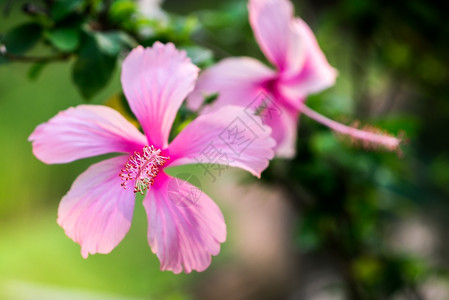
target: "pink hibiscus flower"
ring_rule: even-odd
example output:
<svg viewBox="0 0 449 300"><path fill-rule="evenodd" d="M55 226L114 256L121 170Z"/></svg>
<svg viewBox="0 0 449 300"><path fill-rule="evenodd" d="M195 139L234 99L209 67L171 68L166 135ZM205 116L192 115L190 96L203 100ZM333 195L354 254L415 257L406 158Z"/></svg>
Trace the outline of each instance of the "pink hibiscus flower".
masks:
<svg viewBox="0 0 449 300"><path fill-rule="evenodd" d="M132 110L143 128L144 135L116 111L105 106L93 105L81 105L61 112L46 123L39 125L28 139L32 142L34 156L48 164L65 163L87 157L109 153L122 153L117 156L92 165L76 179L71 188L61 201L58 212L58 223L70 238L81 245L82 256L86 258L88 254L109 253L124 237L130 228L136 193L146 193L143 203L148 219L148 241L152 251L156 253L161 263L161 270L170 270L175 273L206 270L211 261L211 255L217 255L226 237L226 229L223 216L216 204L206 195L189 183L165 174L164 169L169 166L198 163L205 149L213 143L214 148L227 157L227 165L242 168L257 176L268 166L268 160L272 158L274 141L270 136L270 129L262 126L262 121L247 116L240 107L228 106L209 114L203 115L192 121L170 144L168 138L176 114L185 97L193 90L199 69L186 57L185 51L177 51L173 44L164 45L157 42L150 48L136 47L123 62L121 79L124 92ZM237 120L246 126L244 130L239 131L239 139L250 140L243 151L236 151L226 138L226 129Z"/></svg>
<svg viewBox="0 0 449 300"><path fill-rule="evenodd" d="M294 10L292 4L286 0L250 0L248 6L250 23L259 46L269 61L275 66L276 70L269 68L257 60L248 57L232 58L225 59L206 70L201 74L195 89L189 96L188 104L191 109L196 110L200 108L206 95L218 93L217 100L202 111L208 112L218 109L224 105L235 104L245 106L257 112L266 111L260 115L264 122L272 128L272 137L277 141L276 155L282 157L292 157L295 153L297 129L299 114L303 113L336 131L343 134L348 134L355 139L362 139L362 144L369 145L378 145L391 150L398 148L399 140L393 137L368 131L363 131L334 122L305 106L304 102L307 95L318 92L331 86L335 83L337 73L335 69L330 66L320 48L312 31L304 21L294 17Z"/></svg>

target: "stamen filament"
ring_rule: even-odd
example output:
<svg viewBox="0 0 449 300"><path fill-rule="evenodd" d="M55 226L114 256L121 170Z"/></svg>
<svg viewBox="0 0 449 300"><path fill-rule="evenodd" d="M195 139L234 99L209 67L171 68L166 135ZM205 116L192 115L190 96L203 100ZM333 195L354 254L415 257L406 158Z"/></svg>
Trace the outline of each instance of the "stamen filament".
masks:
<svg viewBox="0 0 449 300"><path fill-rule="evenodd" d="M134 187L134 193L140 192L143 195L145 191L152 185L154 184L154 179L157 175L159 171L159 167L164 165L165 163L171 157L160 156L161 151L160 149L156 149L152 146L145 146L142 151L142 154L136 151L135 150L134 155L130 156L124 168L119 175L122 180L121 186L125 189L127 188L126 183L135 180Z"/></svg>

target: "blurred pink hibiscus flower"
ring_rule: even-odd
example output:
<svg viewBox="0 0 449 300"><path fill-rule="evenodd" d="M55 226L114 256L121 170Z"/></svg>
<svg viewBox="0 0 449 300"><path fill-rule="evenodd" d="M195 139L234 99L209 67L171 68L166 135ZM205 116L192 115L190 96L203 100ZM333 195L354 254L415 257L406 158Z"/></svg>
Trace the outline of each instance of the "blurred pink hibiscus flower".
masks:
<svg viewBox="0 0 449 300"><path fill-rule="evenodd" d="M270 129L262 126L262 121L247 116L239 106L228 106L209 114L202 115L193 121L169 144L169 134L177 112L186 96L193 90L199 69L186 57L185 51L178 51L173 44L165 45L157 42L150 48L136 47L123 62L121 78L123 89L131 109L138 120L145 134L143 134L116 111L106 106L94 105L81 105L61 112L46 123L39 125L28 139L32 142L34 156L48 164L66 163L82 158L109 153L122 153L117 156L92 165L76 179L71 188L61 201L58 212L58 223L70 238L81 245L82 256L87 258L88 254L109 253L124 237L129 230L134 209L135 193L147 191L143 201L148 219L148 241L152 251L156 253L161 263L161 270L170 270L175 273L205 270L210 264L212 255L217 255L226 237L226 228L223 216L216 204L204 193L187 182L176 179L175 191L170 184L174 178L164 172L164 168L183 164L196 164L202 152L213 141L214 147L227 157L227 165L244 169L257 176L268 166L268 160L273 157L274 142L270 135ZM252 143L246 145L245 151L237 152L222 139L217 139L236 118L247 125L248 130L240 132L242 138L251 138ZM180 205L179 201L193 202L188 205ZM193 190L196 198L191 200Z"/></svg>
<svg viewBox="0 0 449 300"><path fill-rule="evenodd" d="M203 108L203 112L210 112L230 104L241 105L259 114L263 119L264 123L272 128L272 136L277 142L275 150L278 157L292 157L295 153L298 120L299 114L303 113L339 133L347 135L360 142L364 145L374 145L384 147L390 150L396 149L400 141L394 137L374 132L360 130L337 123L321 115L307 107L304 103L307 95L319 92L335 84L337 72L328 62L321 50L313 33L307 24L301 18L295 18L293 5L287 0L250 0L248 7L250 24L259 45L266 58L276 67L276 71L250 57L228 58L204 71L200 76L195 89L188 98L188 104L191 109L198 110L203 103L205 96L218 93L217 99L210 105Z"/></svg>

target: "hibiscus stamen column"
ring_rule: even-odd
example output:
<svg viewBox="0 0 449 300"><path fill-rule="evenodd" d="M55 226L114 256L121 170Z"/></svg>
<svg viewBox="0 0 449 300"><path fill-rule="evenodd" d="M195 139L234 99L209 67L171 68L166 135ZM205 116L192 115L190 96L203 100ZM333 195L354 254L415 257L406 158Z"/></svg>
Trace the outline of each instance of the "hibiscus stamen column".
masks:
<svg viewBox="0 0 449 300"><path fill-rule="evenodd" d="M368 147L382 147L390 151L398 150L401 143L401 139L393 136L387 133L384 133L377 130L370 130L368 129L364 130L342 124L328 118L311 109L307 106L305 104L301 104L299 108L301 112L309 117L314 120L328 127L336 132L350 137L356 141L360 141L363 146Z"/></svg>
<svg viewBox="0 0 449 300"><path fill-rule="evenodd" d="M152 146L145 146L141 154L135 150L134 155L130 156L124 168L119 175L123 181L121 185L125 190L127 188L126 184L131 181L135 180L134 189L134 193L138 192L142 194L152 185L154 184L154 179L157 175L159 171L159 167L163 166L170 157L160 156L161 151L160 149L156 149Z"/></svg>

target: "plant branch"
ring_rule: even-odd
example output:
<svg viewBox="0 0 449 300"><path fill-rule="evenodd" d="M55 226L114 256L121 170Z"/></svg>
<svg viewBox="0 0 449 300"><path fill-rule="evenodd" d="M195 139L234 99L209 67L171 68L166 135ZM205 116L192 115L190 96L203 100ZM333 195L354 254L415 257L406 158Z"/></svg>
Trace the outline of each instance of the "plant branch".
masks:
<svg viewBox="0 0 449 300"><path fill-rule="evenodd" d="M31 63L41 62L42 63L57 61L63 61L67 60L70 56L70 54L66 53L64 53L52 56L25 56L15 55L7 52L5 46L1 44L0 49L0 56L5 56L8 60L16 62Z"/></svg>

